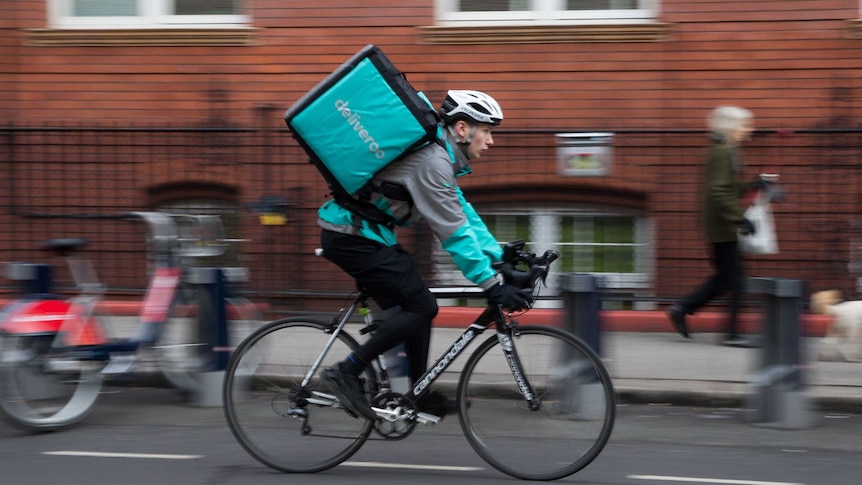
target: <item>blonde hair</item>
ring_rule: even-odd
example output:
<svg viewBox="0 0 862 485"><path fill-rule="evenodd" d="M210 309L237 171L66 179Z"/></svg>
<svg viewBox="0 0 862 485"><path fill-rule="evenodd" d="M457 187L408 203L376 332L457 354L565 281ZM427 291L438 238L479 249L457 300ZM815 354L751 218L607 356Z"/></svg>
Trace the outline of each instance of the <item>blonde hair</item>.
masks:
<svg viewBox="0 0 862 485"><path fill-rule="evenodd" d="M710 131L726 136L732 131L737 129L745 123L754 118L752 112L746 109L734 106L719 106L712 111L707 119L707 125Z"/></svg>

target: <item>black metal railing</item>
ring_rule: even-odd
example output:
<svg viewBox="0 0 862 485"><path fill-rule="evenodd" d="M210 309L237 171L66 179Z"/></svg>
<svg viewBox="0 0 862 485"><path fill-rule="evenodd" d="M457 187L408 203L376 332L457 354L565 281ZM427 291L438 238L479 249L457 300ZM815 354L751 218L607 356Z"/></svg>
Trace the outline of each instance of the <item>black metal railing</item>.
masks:
<svg viewBox="0 0 862 485"><path fill-rule="evenodd" d="M86 249L110 290L119 294L143 291L146 280L145 229L114 218L125 211L153 209L224 214L229 237L238 245L219 265L237 265L251 269L247 292L264 300L300 307L316 297L338 297L352 289L352 282L331 264L312 255L320 240L315 211L328 195L325 183L285 129L127 126L62 126L38 127L0 126L0 162L5 176L0 197L0 261L44 261L47 257L36 249L39 241L54 237L84 237L92 242ZM707 248L699 229L701 158L707 139L700 130L616 130L611 171L600 177L563 177L558 174L554 134L573 130L497 130L494 147L474 164L474 174L464 179L463 188L477 207L518 202L537 208L616 206L639 213L650 225L652 289L646 298L666 302L688 291L709 272ZM776 170L788 192L786 200L774 207L781 254L749 260L747 275L803 279L810 289L839 288L847 295L855 294L857 273L862 271L862 210L861 129L821 129L802 131L759 130L744 151L748 174ZM402 232L403 244L418 256L425 274L433 280L431 233L422 227ZM0 280L0 288L12 289L11 282Z"/></svg>

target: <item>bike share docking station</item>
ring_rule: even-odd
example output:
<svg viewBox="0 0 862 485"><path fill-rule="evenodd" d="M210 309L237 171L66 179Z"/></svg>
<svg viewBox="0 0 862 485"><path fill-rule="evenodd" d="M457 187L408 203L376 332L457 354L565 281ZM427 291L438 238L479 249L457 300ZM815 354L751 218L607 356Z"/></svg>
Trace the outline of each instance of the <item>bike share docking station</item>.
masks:
<svg viewBox="0 0 862 485"><path fill-rule="evenodd" d="M232 349L229 345L228 308L229 286L249 280L247 268L196 267L189 270L187 277L188 283L198 286L206 297L201 299L197 324L198 330L206 343L200 359L205 363L204 369L197 377L197 388L192 390L190 402L194 405L205 407L218 407L222 405L221 389L225 371ZM19 282L22 299L34 299L55 298L52 294L52 268L49 264L35 263L12 262L5 265L6 277L10 280ZM65 313L56 313L55 318L62 319ZM48 396L52 390L46 388L43 392Z"/></svg>
<svg viewBox="0 0 862 485"><path fill-rule="evenodd" d="M602 298L601 293L601 281L597 276L587 273L569 273L561 275L559 284L564 307L564 315L563 329L569 331L582 340L597 354L601 355L600 335L601 331L600 314ZM597 375L592 375L592 365L582 356L568 356L566 368L562 371L566 396L566 411L574 417L582 419L594 419L603 417L605 400L602 385Z"/></svg>
<svg viewBox="0 0 862 485"><path fill-rule="evenodd" d="M248 273L246 268L203 267L197 267L190 270L187 277L190 284L198 286L204 291L207 297L201 300L199 321L201 335L206 335L210 344L203 354L207 369L200 372L198 378L198 387L191 401L193 405L204 407L222 407L222 386L231 351L228 324L228 289L230 285L248 281Z"/></svg>
<svg viewBox="0 0 862 485"><path fill-rule="evenodd" d="M32 295L35 297L51 294L52 276L52 269L50 265L38 263L13 262L6 264L6 277L10 280L19 282L22 295Z"/></svg>
<svg viewBox="0 0 862 485"><path fill-rule="evenodd" d="M802 334L801 315L804 286L801 280L778 278L748 278L748 293L763 295L764 303L763 344L760 368L749 381L745 416L747 421L757 424L784 429L798 429L810 426L813 421L809 408L809 401L802 372L804 368L800 342Z"/></svg>

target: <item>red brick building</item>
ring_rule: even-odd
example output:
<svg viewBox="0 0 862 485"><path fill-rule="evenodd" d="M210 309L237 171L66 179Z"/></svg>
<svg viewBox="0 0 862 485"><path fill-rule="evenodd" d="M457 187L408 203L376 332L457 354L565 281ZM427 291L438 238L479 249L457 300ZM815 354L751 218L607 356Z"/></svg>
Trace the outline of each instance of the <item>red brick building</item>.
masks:
<svg viewBox="0 0 862 485"><path fill-rule="evenodd" d="M697 222L697 184L705 115L717 104L736 104L753 110L759 132L746 151L749 173L779 171L791 197L776 209L781 254L752 260L748 274L803 278L812 289L835 286L854 293L860 180L858 95L862 50L860 0L763 1L608 0L470 1L430 0L343 2L248 0L203 2L196 0L7 0L0 4L0 164L17 174L4 192L0 260L27 258L32 242L59 230L87 232L79 222L35 217L113 209L177 208L192 200L235 211L273 195L285 196L292 210L288 226L261 227L254 217L237 217L239 234L248 238L241 260L260 278L273 278L258 286L268 291L332 289L332 267L308 257L317 242L314 213L326 189L283 128L282 111L363 45L378 44L414 85L439 104L447 89L479 89L494 95L504 107L506 118L496 137L496 145L464 181L465 191L503 240L520 237L563 251L561 270L602 272L623 299L664 301L688 290L708 272L705 248ZM613 133L611 167L600 175L560 172L555 133ZM407 233L406 242L434 256L424 239ZM446 283L451 270L441 261L429 269ZM116 287L134 287L136 283L109 269ZM101 250L114 250L103 235Z"/></svg>

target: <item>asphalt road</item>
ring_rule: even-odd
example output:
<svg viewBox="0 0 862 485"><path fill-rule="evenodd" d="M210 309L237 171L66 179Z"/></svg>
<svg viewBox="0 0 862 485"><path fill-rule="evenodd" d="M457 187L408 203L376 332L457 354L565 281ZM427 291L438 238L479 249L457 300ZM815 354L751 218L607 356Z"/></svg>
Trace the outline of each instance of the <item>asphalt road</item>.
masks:
<svg viewBox="0 0 862 485"><path fill-rule="evenodd" d="M129 485L176 484L384 484L438 485L442 483L499 484L517 481L488 466L470 447L462 434L457 418L450 417L435 428L420 428L404 441L369 441L352 459L335 469L312 475L285 475L259 464L238 446L224 422L221 409L190 406L169 389L110 387L101 404L85 422L75 428L61 432L29 435L0 423L0 484L13 485L61 483L67 485L100 483ZM784 430L745 423L740 409L679 407L657 403L650 405L620 405L613 437L601 455L588 468L559 482L586 484L660 485L686 483L722 483L734 485L858 485L862 476L862 415L818 412L816 424L804 430Z"/></svg>

